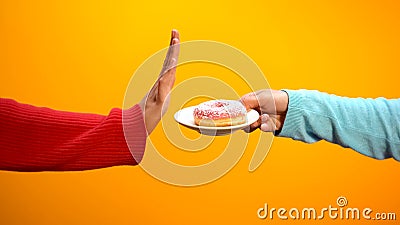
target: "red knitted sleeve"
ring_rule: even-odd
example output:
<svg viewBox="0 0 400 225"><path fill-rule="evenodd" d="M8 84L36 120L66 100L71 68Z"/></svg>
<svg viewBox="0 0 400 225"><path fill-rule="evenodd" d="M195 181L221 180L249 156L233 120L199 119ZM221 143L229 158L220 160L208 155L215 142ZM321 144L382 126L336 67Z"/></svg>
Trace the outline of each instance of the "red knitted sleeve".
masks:
<svg viewBox="0 0 400 225"><path fill-rule="evenodd" d="M58 111L46 108L22 104L10 99L0 98L0 170L23 171L51 171L84 170L121 165L136 165L137 163L132 156L124 136L122 121L122 109L112 109L107 116L93 114ZM141 109L137 104L124 112L124 117L129 119L129 143L135 147L131 149L135 155L143 156L147 134Z"/></svg>

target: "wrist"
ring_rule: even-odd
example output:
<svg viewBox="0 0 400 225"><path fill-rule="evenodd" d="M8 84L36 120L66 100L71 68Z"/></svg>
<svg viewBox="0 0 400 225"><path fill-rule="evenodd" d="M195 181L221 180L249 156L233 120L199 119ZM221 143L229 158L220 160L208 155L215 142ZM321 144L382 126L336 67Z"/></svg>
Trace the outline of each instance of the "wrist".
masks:
<svg viewBox="0 0 400 225"><path fill-rule="evenodd" d="M276 124L276 132L279 133L279 132L283 127L288 109L289 97L286 91L278 90L274 95L274 101L276 109L276 119L278 120Z"/></svg>
<svg viewBox="0 0 400 225"><path fill-rule="evenodd" d="M280 90L276 90L278 91L274 91L273 96L274 94L274 102L276 110L276 113L277 115L286 114L288 109L289 97L287 93L287 92Z"/></svg>

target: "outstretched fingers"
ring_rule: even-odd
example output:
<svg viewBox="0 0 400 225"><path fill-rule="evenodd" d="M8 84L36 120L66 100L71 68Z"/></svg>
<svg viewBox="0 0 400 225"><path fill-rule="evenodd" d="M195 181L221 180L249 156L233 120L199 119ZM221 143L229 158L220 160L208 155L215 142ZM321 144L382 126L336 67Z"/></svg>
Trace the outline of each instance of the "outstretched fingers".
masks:
<svg viewBox="0 0 400 225"><path fill-rule="evenodd" d="M157 100L163 103L169 94L174 84L175 80L176 69L178 57L179 55L179 41L180 43L179 37L179 33L177 30L173 30L171 36L170 46L167 55L165 59L163 68L160 75L158 82L158 91L157 89L158 96Z"/></svg>
<svg viewBox="0 0 400 225"><path fill-rule="evenodd" d="M170 45L167 52L164 62L163 67L160 73L160 77L164 75L167 71L176 66L179 54L180 47L179 43L180 41L179 36L180 36L178 31L174 29L171 34Z"/></svg>

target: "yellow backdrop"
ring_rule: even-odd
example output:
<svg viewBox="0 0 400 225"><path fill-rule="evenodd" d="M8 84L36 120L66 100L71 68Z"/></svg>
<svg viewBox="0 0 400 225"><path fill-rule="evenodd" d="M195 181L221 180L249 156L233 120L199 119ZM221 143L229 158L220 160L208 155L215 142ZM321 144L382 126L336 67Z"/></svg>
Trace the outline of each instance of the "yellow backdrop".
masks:
<svg viewBox="0 0 400 225"><path fill-rule="evenodd" d="M148 57L168 44L170 29L175 28L180 31L182 41L205 39L227 43L240 49L253 58L263 71L272 88L314 89L351 97L399 97L400 4L395 1L236 1L111 1L39 1L0 0L0 96L16 99L21 102L63 110L104 114L114 107L121 107L127 85L136 68ZM152 178L139 167L126 166L79 172L58 172L26 173L0 172L0 224L238 224L278 224L288 222L307 225L310 221L259 220L256 216L257 209L267 203L274 207L311 207L320 208L335 204L337 196L345 196L353 207L370 207L375 211L400 213L400 198L399 185L400 164L392 159L380 161L365 157L351 150L324 142L311 145L275 137L269 155L259 169L250 174L247 169L255 144L250 143L240 162L226 175L215 182L201 186L186 188L169 185ZM219 155L208 148L209 153L195 163ZM352 224L354 221L338 220L336 224ZM198 67L181 70L195 74ZM314 223L325 224L333 221L326 219ZM176 157L188 157L172 152ZM394 220L385 224L396 224ZM162 154L169 154L165 148Z"/></svg>

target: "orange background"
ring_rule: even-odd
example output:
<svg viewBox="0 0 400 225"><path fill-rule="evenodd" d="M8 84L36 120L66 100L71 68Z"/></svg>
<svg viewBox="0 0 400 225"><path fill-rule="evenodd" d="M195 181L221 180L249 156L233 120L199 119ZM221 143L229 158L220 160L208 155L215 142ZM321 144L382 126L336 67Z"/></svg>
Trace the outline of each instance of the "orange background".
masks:
<svg viewBox="0 0 400 225"><path fill-rule="evenodd" d="M165 1L161 3L150 1L8 1L0 0L0 96L16 99L21 102L64 110L105 114L113 107L121 107L127 85L136 68L150 55L167 46L170 29L180 29L182 41L205 39L223 42L237 47L253 58L264 72L272 88L314 89L346 96L399 98L399 94L400 4L393 1L208 1ZM0 224L233 224L277 224L282 223L307 224L311 221L258 220L256 210L266 202L273 207L311 207L320 208L335 204L337 196L346 196L350 207L370 207L375 211L400 213L400 197L399 186L400 164L392 159L380 161L368 158L348 149L324 142L310 145L282 138L275 138L269 155L260 168L253 173L246 171L252 154L251 144L238 164L226 175L215 182L203 186L187 188L173 186L158 181L147 174L139 167L126 166L79 172L51 173L28 173L0 172ZM352 224L355 222L336 220L336 224ZM314 224L325 224L333 221L325 219ZM369 221L360 221L356 224L363 224ZM394 220L384 224L396 224Z"/></svg>

